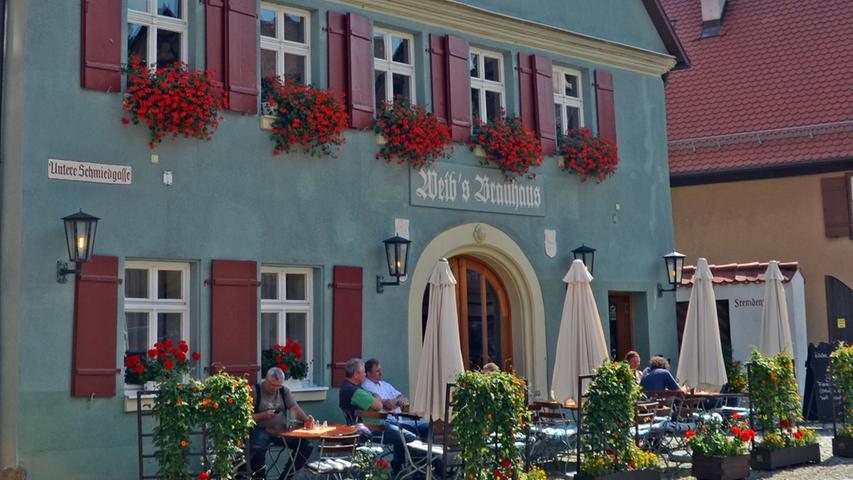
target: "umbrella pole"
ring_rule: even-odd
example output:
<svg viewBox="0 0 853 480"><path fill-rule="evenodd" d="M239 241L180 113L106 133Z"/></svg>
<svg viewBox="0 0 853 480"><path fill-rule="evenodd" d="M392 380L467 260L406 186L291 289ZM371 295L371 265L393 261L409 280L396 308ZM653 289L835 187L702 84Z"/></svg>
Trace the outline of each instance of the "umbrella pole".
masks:
<svg viewBox="0 0 853 480"><path fill-rule="evenodd" d="M428 440L426 474L426 480L432 480L432 458L433 432L433 419L431 415L429 421L428 436Z"/></svg>

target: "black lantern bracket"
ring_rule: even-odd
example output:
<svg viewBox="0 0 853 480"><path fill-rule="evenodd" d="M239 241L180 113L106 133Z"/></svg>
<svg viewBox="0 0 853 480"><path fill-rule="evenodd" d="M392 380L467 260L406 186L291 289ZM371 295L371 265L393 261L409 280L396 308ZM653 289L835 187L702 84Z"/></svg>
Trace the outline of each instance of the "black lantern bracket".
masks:
<svg viewBox="0 0 853 480"><path fill-rule="evenodd" d="M667 270L667 280L671 287L672 288L664 288L662 284L658 283L657 286L657 296L661 298L664 292L672 292L676 291L677 287L682 281L683 267L686 256L675 251L663 256Z"/></svg>
<svg viewBox="0 0 853 480"><path fill-rule="evenodd" d="M80 271L82 263L91 260L94 253L94 244L97 225L99 218L81 211L62 218L63 221L69 260L68 262L57 260L57 283L66 283L68 274L75 274ZM69 268L69 263L73 263L75 268Z"/></svg>
<svg viewBox="0 0 853 480"><path fill-rule="evenodd" d="M406 276L409 253L409 247L412 241L397 235L383 241L385 249L388 270L389 274L396 281L385 282L383 275L377 275L377 284L376 289L377 293L384 293L384 286L399 286L401 283L401 278Z"/></svg>

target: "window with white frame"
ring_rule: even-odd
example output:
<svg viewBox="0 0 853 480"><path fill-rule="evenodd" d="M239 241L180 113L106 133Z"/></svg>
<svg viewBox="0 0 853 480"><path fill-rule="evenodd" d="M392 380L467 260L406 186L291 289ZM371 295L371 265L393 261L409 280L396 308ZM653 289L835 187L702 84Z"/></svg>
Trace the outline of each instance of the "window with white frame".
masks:
<svg viewBox="0 0 853 480"><path fill-rule="evenodd" d="M498 118L505 108L505 86L503 76L503 58L500 54L479 49L471 48L469 54L469 62L471 93L471 110L473 119L485 122Z"/></svg>
<svg viewBox="0 0 853 480"><path fill-rule="evenodd" d="M414 40L412 35L395 31L376 28L373 33L374 79L375 104L378 108L383 102L391 102L396 95L406 97L415 104L414 75Z"/></svg>
<svg viewBox="0 0 853 480"><path fill-rule="evenodd" d="M310 84L310 12L266 3L262 3L259 10L260 33L260 50L261 74L263 79L274 77L285 79L289 78L300 84Z"/></svg>
<svg viewBox="0 0 853 480"><path fill-rule="evenodd" d="M144 355L155 343L171 340L176 346L180 340L188 340L189 332L189 263L126 261L124 273L124 302L126 337L126 353Z"/></svg>
<svg viewBox="0 0 853 480"><path fill-rule="evenodd" d="M581 88L581 73L575 70L559 67L554 67L552 76L554 93L555 116L557 129L557 132L565 134L568 130L583 127L584 123L583 118L583 100Z"/></svg>
<svg viewBox="0 0 853 480"><path fill-rule="evenodd" d="M275 344L285 345L289 337L303 345L304 358L309 361L312 357L313 278L311 268L270 267L264 266L261 270L261 351L271 350Z"/></svg>
<svg viewBox="0 0 853 480"><path fill-rule="evenodd" d="M186 59L187 39L186 0L127 0L127 51L128 59L137 54L145 65L167 66L172 63Z"/></svg>

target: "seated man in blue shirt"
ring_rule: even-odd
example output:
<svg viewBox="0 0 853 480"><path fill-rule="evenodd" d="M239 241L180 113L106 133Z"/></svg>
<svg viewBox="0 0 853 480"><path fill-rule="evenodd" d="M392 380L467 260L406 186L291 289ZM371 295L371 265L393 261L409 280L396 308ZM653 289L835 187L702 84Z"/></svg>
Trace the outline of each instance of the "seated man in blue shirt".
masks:
<svg viewBox="0 0 853 480"><path fill-rule="evenodd" d="M682 390L669 370L670 366L667 360L660 356L654 356L650 361L649 368L641 380L640 385L644 392L659 392L669 390Z"/></svg>

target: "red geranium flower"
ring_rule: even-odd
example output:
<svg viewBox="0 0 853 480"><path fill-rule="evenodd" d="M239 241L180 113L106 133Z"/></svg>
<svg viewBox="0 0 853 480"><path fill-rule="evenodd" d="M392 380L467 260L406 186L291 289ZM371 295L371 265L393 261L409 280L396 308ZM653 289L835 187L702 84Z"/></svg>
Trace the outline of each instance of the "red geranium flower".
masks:
<svg viewBox="0 0 853 480"><path fill-rule="evenodd" d="M165 360L163 363L163 368L167 370L170 370L174 368L174 364L172 360Z"/></svg>
<svg viewBox="0 0 853 480"><path fill-rule="evenodd" d="M784 428L790 428L790 421L786 419L782 419L780 422L780 425Z"/></svg>
<svg viewBox="0 0 853 480"><path fill-rule="evenodd" d="M794 438L798 439L798 440L802 438L804 435L803 431L797 431L793 433Z"/></svg>
<svg viewBox="0 0 853 480"><path fill-rule="evenodd" d="M193 352L192 355L191 354L193 360L198 361L201 359L201 356L199 352Z"/></svg>
<svg viewBox="0 0 853 480"><path fill-rule="evenodd" d="M207 472L202 472L198 475L198 479L201 480L209 480L209 473Z"/></svg>
<svg viewBox="0 0 853 480"><path fill-rule="evenodd" d="M688 439L693 438L696 434L696 432L692 430L688 430L685 434L685 438Z"/></svg>

